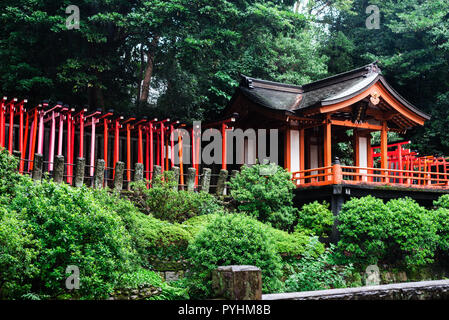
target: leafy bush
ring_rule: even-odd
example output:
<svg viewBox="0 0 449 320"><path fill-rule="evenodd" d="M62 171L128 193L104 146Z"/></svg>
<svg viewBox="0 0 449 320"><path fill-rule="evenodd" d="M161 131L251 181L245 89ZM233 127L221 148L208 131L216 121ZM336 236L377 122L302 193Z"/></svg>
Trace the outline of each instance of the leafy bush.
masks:
<svg viewBox="0 0 449 320"><path fill-rule="evenodd" d="M442 208L449 209L449 194L447 194L440 196L437 200L433 201L435 202L433 203L436 208Z"/></svg>
<svg viewBox="0 0 449 320"><path fill-rule="evenodd" d="M261 268L263 280L263 292L270 292L278 291L282 285L279 279L281 275L281 258L276 252L274 244L266 232L266 230L262 225L252 218L238 214L229 214L225 215L221 215L203 229L189 246L189 251L192 267L188 275L191 287L189 294L198 297L211 297L211 272L219 266L234 265L254 265Z"/></svg>
<svg viewBox="0 0 449 320"><path fill-rule="evenodd" d="M22 216L26 225L25 229L29 231L36 243L34 247L37 251L37 255L32 261L32 268L39 271L29 278L24 273L23 285L31 285L30 291L41 297L60 298L74 297L83 298L104 298L111 292L119 275L133 270L133 266L137 263L137 256L132 248L131 238L125 228L123 221L111 209L107 210L96 204L96 200L92 191L86 187L78 188L46 181L35 183L28 179L16 186L16 195L4 208L9 212L16 212ZM74 292L68 292L64 284L65 280L70 274L65 273L66 267L70 265L78 266L80 271L80 289Z"/></svg>
<svg viewBox="0 0 449 320"><path fill-rule="evenodd" d="M286 259L291 257L296 258L302 256L307 250L312 255L320 255L324 250L324 245L319 242L317 238L304 234L300 232L288 233L282 230L276 229L268 225L258 221L253 222L259 225L273 242L277 253ZM208 225L221 215L219 214L212 214L210 215L205 215L192 218L183 223L182 227L189 232L193 240L207 225Z"/></svg>
<svg viewBox="0 0 449 320"><path fill-rule="evenodd" d="M158 259L169 258L177 259L185 254L189 241L191 238L190 234L179 225L157 219L151 216L146 215L138 210L131 201L111 195L107 190L95 190L95 197L98 205L103 207L112 209L125 223L127 230L131 236L134 247L140 255L144 264L147 265L151 258L157 257Z"/></svg>
<svg viewBox="0 0 449 320"><path fill-rule="evenodd" d="M229 183L231 190L231 195L237 202L239 211L259 219L260 221L270 223L273 227L285 230L292 230L297 218L298 210L293 207L293 191L295 187L290 177L290 173L281 167L273 164L267 165L256 164L250 167L243 166L240 173L233 177Z"/></svg>
<svg viewBox="0 0 449 320"><path fill-rule="evenodd" d="M191 218L186 221L181 225L190 235L193 240L202 229L215 220L216 218L220 216L221 215L217 213L215 214L211 214L203 215Z"/></svg>
<svg viewBox="0 0 449 320"><path fill-rule="evenodd" d="M442 195L438 200L434 201L434 205L436 209L432 211L432 218L436 228L436 232L438 237L438 255L446 262L449 255L449 195Z"/></svg>
<svg viewBox="0 0 449 320"><path fill-rule="evenodd" d="M309 230L316 235L324 237L328 237L331 233L334 220L333 214L329 209L329 204L325 202L321 203L317 201L309 204L305 204L299 213L298 224L295 229L302 229Z"/></svg>
<svg viewBox="0 0 449 320"><path fill-rule="evenodd" d="M291 292L306 291L321 290L337 288L344 288L350 286L350 280L355 272L354 268L351 264L344 266L337 266L334 262L332 256L332 249L327 249L324 253L316 257L308 254L290 266L291 275L285 280L285 292Z"/></svg>
<svg viewBox="0 0 449 320"><path fill-rule="evenodd" d="M313 256L317 256L324 251L324 245L320 243L317 237L312 237L308 235L298 232L290 233L280 230L271 227L263 224L263 227L268 237L272 239L274 243L276 251L284 258L297 258L306 254Z"/></svg>
<svg viewBox="0 0 449 320"><path fill-rule="evenodd" d="M119 284L119 288L129 288L131 289L145 287L154 287L162 289L161 293L155 296L150 297L149 300L174 300L189 299L186 288L179 288L168 283L163 280L159 274L153 271L141 268L136 271L131 273L124 274L120 277Z"/></svg>
<svg viewBox="0 0 449 320"><path fill-rule="evenodd" d="M10 195L14 193L14 187L18 182L22 180L22 176L17 172L18 160L9 154L7 150L3 148L0 148L0 195L4 196L6 195Z"/></svg>
<svg viewBox="0 0 449 320"><path fill-rule="evenodd" d="M130 198L137 203L143 211L159 219L180 223L192 217L205 214L213 213L222 208L218 201L213 195L203 192L193 192L181 190L176 190L174 181L173 171L165 171L162 179L155 179L152 188L146 189L146 182L142 182L133 184L134 195Z"/></svg>
<svg viewBox="0 0 449 320"><path fill-rule="evenodd" d="M433 258L437 244L436 227L432 220L431 214L424 208L420 206L413 200L409 198L391 199L386 205L391 212L391 217L392 228L390 232L390 237L388 255L388 261L397 261L411 267L427 264L433 262Z"/></svg>
<svg viewBox="0 0 449 320"><path fill-rule="evenodd" d="M28 293L31 288L31 284L26 282L26 279L32 277L37 271L34 265L32 265L32 261L36 258L37 252L36 248L37 244L27 227L25 222L21 216L15 211L9 211L0 205L0 299L19 297L23 294Z"/></svg>
<svg viewBox="0 0 449 320"><path fill-rule="evenodd" d="M341 239L338 244L338 255L343 262L351 262L359 264L374 264L379 262L404 266L412 268L432 262L437 240L436 227L432 221L432 215L425 209L409 198L390 200L387 204L371 196L358 199L355 198L344 204L338 218L340 222L338 228L341 234Z"/></svg>
<svg viewBox="0 0 449 320"><path fill-rule="evenodd" d="M391 229L391 212L381 199L377 199L371 196L361 198L354 198L344 204L338 216L340 236L340 240L338 243L338 251L340 258L343 262L352 262L362 264L375 264L385 256L387 248L386 240Z"/></svg>

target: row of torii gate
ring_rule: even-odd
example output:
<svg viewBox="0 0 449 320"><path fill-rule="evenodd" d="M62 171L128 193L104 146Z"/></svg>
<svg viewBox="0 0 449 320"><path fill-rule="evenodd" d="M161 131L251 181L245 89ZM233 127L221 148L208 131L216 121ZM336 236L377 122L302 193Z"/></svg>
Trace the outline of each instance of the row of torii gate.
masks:
<svg viewBox="0 0 449 320"><path fill-rule="evenodd" d="M445 157L429 156L421 156L416 152L406 147L410 145L412 141L402 141L400 142L388 144L388 165L389 169L409 171L415 171L432 174L433 173L439 173L448 174L445 178L449 178L449 162L449 158ZM380 146L373 146L371 149L371 157L372 161L381 157L380 150ZM401 172L397 172L399 183L403 183L403 178L406 178ZM420 184L425 184L425 180L420 180ZM374 167L372 162L368 166Z"/></svg>
<svg viewBox="0 0 449 320"><path fill-rule="evenodd" d="M197 132L179 121L151 119L124 118L123 116L115 115L113 111L103 112L99 110L89 112L87 109L76 110L59 102L52 106L45 101L28 110L24 107L28 100L8 99L4 96L0 103L0 147L6 148L11 154L16 149L20 154L19 172L30 173L33 169L34 157L36 153L44 155L47 172L53 172L55 155L63 155L66 160L66 180L70 185L73 181L74 157L86 158L89 162L89 175L93 178L95 160L101 152L107 169L112 170L112 179L115 175L115 164L123 159L126 164L126 180L131 182L132 163L140 163L145 165L145 178L151 181L154 165L161 166L162 172L174 166L175 153L173 133L176 128L187 128L190 133L189 142L185 143L182 135L178 135L180 178L180 183L184 185L183 160L183 149L188 147L192 165L196 170L195 184L198 185L199 159L201 132ZM422 156L406 147L411 141L388 144L388 163L390 169L449 174L449 159L444 157ZM209 124L203 127L220 127L223 136L222 169L226 169L226 130L232 130L229 124L236 119L226 119L221 121ZM380 157L379 146L372 146L371 151L371 162ZM102 152L97 139L102 139ZM374 163L368 163L369 168L375 167ZM137 159L133 156L137 150ZM399 181L404 177L398 176Z"/></svg>
<svg viewBox="0 0 449 320"><path fill-rule="evenodd" d="M201 136L185 124L168 119L149 119L124 118L123 116L115 115L113 111L103 112L99 110L89 112L87 109L76 110L60 102L52 106L46 101L30 109L25 109L26 99L20 101L16 98L9 100L4 96L0 103L0 147L6 148L11 154L15 151L20 152L19 173L32 173L35 153L42 154L46 165L45 171L53 172L55 155L63 155L66 160L66 182L72 184L74 172L74 157L85 158L89 163L89 175L93 178L95 160L101 152L105 163L106 170L112 170L112 179L115 174L115 166L118 161L126 162L125 179L130 182L133 163L140 163L145 165L144 173L147 180L151 180L155 164L159 166L163 172L174 166L175 153L173 133L178 128L186 128L190 133L189 140L184 142L182 135L178 135L178 158L180 170L180 185L184 184L183 159L183 148L188 150L192 165L196 170L195 185L198 185L199 159ZM219 125L224 133L229 129L227 125L231 120L228 119L208 126L215 126ZM224 152L222 168L226 169L226 153ZM98 138L102 140L102 152L99 146ZM137 148L137 158L134 156Z"/></svg>

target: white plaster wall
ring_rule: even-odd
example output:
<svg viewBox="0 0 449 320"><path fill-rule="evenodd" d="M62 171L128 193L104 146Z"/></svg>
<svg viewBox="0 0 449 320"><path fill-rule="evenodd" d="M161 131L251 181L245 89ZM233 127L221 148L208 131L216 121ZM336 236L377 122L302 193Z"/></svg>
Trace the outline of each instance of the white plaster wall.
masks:
<svg viewBox="0 0 449 320"><path fill-rule="evenodd" d="M299 130L291 130L290 133L290 155L291 159L290 160L291 168L291 172L296 172L300 170L300 135Z"/></svg>

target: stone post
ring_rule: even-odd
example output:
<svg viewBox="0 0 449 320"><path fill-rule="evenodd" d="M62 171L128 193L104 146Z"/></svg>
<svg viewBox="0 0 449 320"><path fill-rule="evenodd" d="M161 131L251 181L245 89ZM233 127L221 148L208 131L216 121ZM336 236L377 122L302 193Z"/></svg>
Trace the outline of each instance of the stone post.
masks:
<svg viewBox="0 0 449 320"><path fill-rule="evenodd" d="M211 169L209 168L203 168L203 173L201 183L201 191L203 191L207 193L209 193L210 187L211 173Z"/></svg>
<svg viewBox="0 0 449 320"><path fill-rule="evenodd" d="M153 175L152 182L154 182L158 180L156 179L161 179L162 170L161 166L157 165L154 165L153 168Z"/></svg>
<svg viewBox="0 0 449 320"><path fill-rule="evenodd" d="M105 161L102 159L97 159L95 167L94 178L94 187L95 189L99 189L103 188L105 171Z"/></svg>
<svg viewBox="0 0 449 320"><path fill-rule="evenodd" d="M134 176L134 180L135 182L143 180L144 169L144 165L141 163L136 163L135 166Z"/></svg>
<svg viewBox="0 0 449 320"><path fill-rule="evenodd" d="M54 182L58 183L62 183L63 182L64 170L64 156L60 155L57 155L55 158L55 164L53 170L53 178Z"/></svg>
<svg viewBox="0 0 449 320"><path fill-rule="evenodd" d="M217 183L216 194L219 196L223 196L225 190L227 177L228 175L228 171L224 169L221 169L219 175Z"/></svg>
<svg viewBox="0 0 449 320"><path fill-rule="evenodd" d="M42 178L43 166L43 155L41 154L36 153L34 157L34 163L32 175L32 179L38 181L40 181Z"/></svg>
<svg viewBox="0 0 449 320"><path fill-rule="evenodd" d="M124 162L117 161L115 165L115 174L113 182L114 190L119 191L119 192L122 190L123 186L123 180L125 164Z"/></svg>
<svg viewBox="0 0 449 320"><path fill-rule="evenodd" d="M262 282L261 271L258 267L252 266L245 266L233 265L231 266L222 266L217 268L212 275L212 288L216 297L231 300L262 300Z"/></svg>
<svg viewBox="0 0 449 320"><path fill-rule="evenodd" d="M175 183L174 190L178 190L179 188L179 182L180 172L180 168L175 166L174 165L171 169L174 173L174 179Z"/></svg>
<svg viewBox="0 0 449 320"><path fill-rule="evenodd" d="M84 183L85 163L85 159L80 157L77 157L76 162L76 168L74 182L74 186L77 187L82 187Z"/></svg>
<svg viewBox="0 0 449 320"><path fill-rule="evenodd" d="M187 185L187 191L194 191L195 182L196 170L195 168L188 168Z"/></svg>

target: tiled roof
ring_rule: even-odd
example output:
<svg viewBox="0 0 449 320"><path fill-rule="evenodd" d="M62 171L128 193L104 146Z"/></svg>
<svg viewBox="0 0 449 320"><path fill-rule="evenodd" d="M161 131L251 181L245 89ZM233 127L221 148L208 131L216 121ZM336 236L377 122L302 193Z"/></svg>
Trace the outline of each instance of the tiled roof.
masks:
<svg viewBox="0 0 449 320"><path fill-rule="evenodd" d="M410 109L424 117L429 118L428 116L419 110L396 93L386 82L378 65L375 61L374 63L343 73L311 83L300 86L286 84L257 79L242 75L242 79L238 91L242 93L249 99L255 103L270 109L288 111L299 113L303 110L310 107L333 104L350 98L365 90L379 80L389 89L390 93Z"/></svg>

